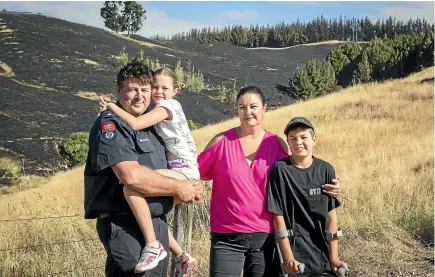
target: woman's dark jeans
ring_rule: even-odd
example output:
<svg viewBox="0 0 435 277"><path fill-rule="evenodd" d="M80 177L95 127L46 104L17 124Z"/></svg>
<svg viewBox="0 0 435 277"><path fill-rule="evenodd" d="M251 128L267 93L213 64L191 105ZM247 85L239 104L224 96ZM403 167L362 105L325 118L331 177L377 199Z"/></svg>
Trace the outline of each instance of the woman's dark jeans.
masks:
<svg viewBox="0 0 435 277"><path fill-rule="evenodd" d="M244 277L278 277L280 271L279 260L275 258L275 242L273 234L269 233L239 233L225 234L211 233L210 268L210 277L240 277L242 272Z"/></svg>

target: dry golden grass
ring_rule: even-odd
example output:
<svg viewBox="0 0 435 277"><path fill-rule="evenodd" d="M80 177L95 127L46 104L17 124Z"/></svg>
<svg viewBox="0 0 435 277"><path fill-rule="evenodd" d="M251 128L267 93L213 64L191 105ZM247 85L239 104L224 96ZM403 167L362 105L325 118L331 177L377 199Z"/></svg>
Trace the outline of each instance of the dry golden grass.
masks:
<svg viewBox="0 0 435 277"><path fill-rule="evenodd" d="M87 91L78 91L76 95L80 97L92 100L99 100L100 95L101 96L106 99L108 99L112 101L116 101L116 97L115 93L111 93L101 94L95 92Z"/></svg>
<svg viewBox="0 0 435 277"><path fill-rule="evenodd" d="M14 32L14 30L6 28L2 28L4 29L0 29L0 33L10 33Z"/></svg>
<svg viewBox="0 0 435 277"><path fill-rule="evenodd" d="M0 178L2 174L7 174L13 177L15 177L19 175L20 171L20 167L18 163L9 158L5 157L0 157Z"/></svg>
<svg viewBox="0 0 435 277"><path fill-rule="evenodd" d="M20 80L13 78L11 80L18 84L22 85L23 86L39 89L43 89L43 90L59 92L59 90L53 88L47 87L45 83L42 83L37 80L32 80L31 82L23 81L25 80Z"/></svg>
<svg viewBox="0 0 435 277"><path fill-rule="evenodd" d="M120 38L134 42L140 45L145 46L149 48L159 48L172 51L173 52L184 53L188 53L183 51L167 47L152 43L144 41L138 40L132 38L121 34L118 34L111 32L110 33Z"/></svg>
<svg viewBox="0 0 435 277"><path fill-rule="evenodd" d="M117 34L112 32L110 33L116 36L124 39L127 40L131 41L144 46L151 48L157 47L158 48L166 48L159 45L148 42L142 41L137 40L127 36L121 34Z"/></svg>
<svg viewBox="0 0 435 277"><path fill-rule="evenodd" d="M15 76L15 74L10 66L9 67L6 63L0 62L0 77L11 77Z"/></svg>
<svg viewBox="0 0 435 277"><path fill-rule="evenodd" d="M92 60L86 59L79 59L79 60L84 62L86 64L94 65L98 65L98 63Z"/></svg>
<svg viewBox="0 0 435 277"><path fill-rule="evenodd" d="M352 272L350 276L430 276L432 270L429 264L424 262L424 258L433 257L432 253L412 236L413 230L434 224L433 187L434 165L434 87L433 82L420 84L421 80L434 77L433 68L407 78L378 84L358 85L324 97L278 109L266 114L264 125L266 129L281 136L286 123L293 116L308 116L316 127L317 141L315 155L328 161L335 167L344 189L343 205L339 210L340 225L346 234L341 241L341 258L349 263ZM98 240L82 241L96 238L95 221L83 219L83 166L70 171L57 174L46 184L38 188L0 197L0 219L43 217L65 215L78 215L77 217L26 221L0 222L2 233L0 237L0 249L23 248L13 251L0 251L0 276L30 276L60 273L64 276L103 276L103 268L84 271L84 268L104 267L105 252ZM192 252L199 260L200 271L193 276L208 276L209 242L207 220L208 201L195 208L196 229ZM238 118L192 132L200 152L215 134L238 125ZM31 249L30 245L43 245ZM55 244L60 242L71 242L66 244Z"/></svg>
<svg viewBox="0 0 435 277"><path fill-rule="evenodd" d="M48 62L61 63L62 63L64 62L60 60L55 58L52 58L48 60Z"/></svg>

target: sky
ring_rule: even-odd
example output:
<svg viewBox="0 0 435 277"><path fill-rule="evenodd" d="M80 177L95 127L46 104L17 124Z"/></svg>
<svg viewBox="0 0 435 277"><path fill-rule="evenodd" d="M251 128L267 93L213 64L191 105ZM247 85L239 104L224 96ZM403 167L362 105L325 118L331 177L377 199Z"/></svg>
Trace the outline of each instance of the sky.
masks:
<svg viewBox="0 0 435 277"><path fill-rule="evenodd" d="M342 15L348 17L368 17L373 20L384 19L391 15L397 19L406 21L412 18L426 18L430 23L434 23L434 2L418 2L414 1L386 2L351 1L347 2L314 2L266 1L262 2L256 1L235 1L231 2L225 1L184 2L178 1L150 1L140 2L146 11L147 18L144 22L142 28L137 34L148 37L158 34L167 37L179 32L187 31L192 28L213 27L221 27L234 24L239 24L248 26L252 24L267 25L274 25L280 22L291 23L298 19L302 21L310 21L320 15L330 19ZM0 10L41 13L45 15L97 27L104 28L103 20L100 16L100 9L103 5L103 1L72 1L68 2L48 1L4 1L0 1Z"/></svg>

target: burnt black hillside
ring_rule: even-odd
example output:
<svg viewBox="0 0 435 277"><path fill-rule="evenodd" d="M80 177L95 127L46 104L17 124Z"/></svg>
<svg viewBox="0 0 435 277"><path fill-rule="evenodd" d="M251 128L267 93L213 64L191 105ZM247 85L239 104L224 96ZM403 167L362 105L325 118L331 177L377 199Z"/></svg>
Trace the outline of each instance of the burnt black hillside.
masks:
<svg viewBox="0 0 435 277"><path fill-rule="evenodd" d="M334 44L310 46L301 46L282 50L246 49L227 44L203 44L187 41L171 42L155 44L141 44L119 37L101 29L38 15L0 12L0 63L4 66L0 67L0 155L10 155L24 159L25 169L29 172L53 172L65 166L59 153L58 147L63 139L73 132L88 131L96 115L96 101L77 96L80 92L109 93L114 91L115 78L120 66L114 57L124 46L131 59L143 48L144 55L174 66L179 59L184 66L190 59L195 67L203 72L206 81L212 89L207 90L200 94L185 92L178 97L188 118L201 125L215 123L235 115L230 105L225 105L211 97L218 91L213 88L224 82L230 89L233 78L237 78L238 85L256 85L264 90L270 106L278 106L292 103L292 99L274 89L277 84L285 85L289 76L293 73L297 65L305 63L313 57L324 59ZM137 39L146 40L138 36L132 36Z"/></svg>

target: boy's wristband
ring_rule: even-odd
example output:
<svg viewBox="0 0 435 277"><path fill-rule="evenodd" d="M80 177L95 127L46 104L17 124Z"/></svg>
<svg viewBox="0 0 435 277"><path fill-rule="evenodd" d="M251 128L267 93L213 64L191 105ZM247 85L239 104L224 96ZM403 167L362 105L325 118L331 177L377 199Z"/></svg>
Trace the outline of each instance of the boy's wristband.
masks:
<svg viewBox="0 0 435 277"><path fill-rule="evenodd" d="M292 230L275 230L274 233L275 240L276 239L284 237L290 237L290 239L294 235Z"/></svg>
<svg viewBox="0 0 435 277"><path fill-rule="evenodd" d="M340 227L336 233L326 232L326 236L328 241L332 239L338 238L344 236L341 228Z"/></svg>

